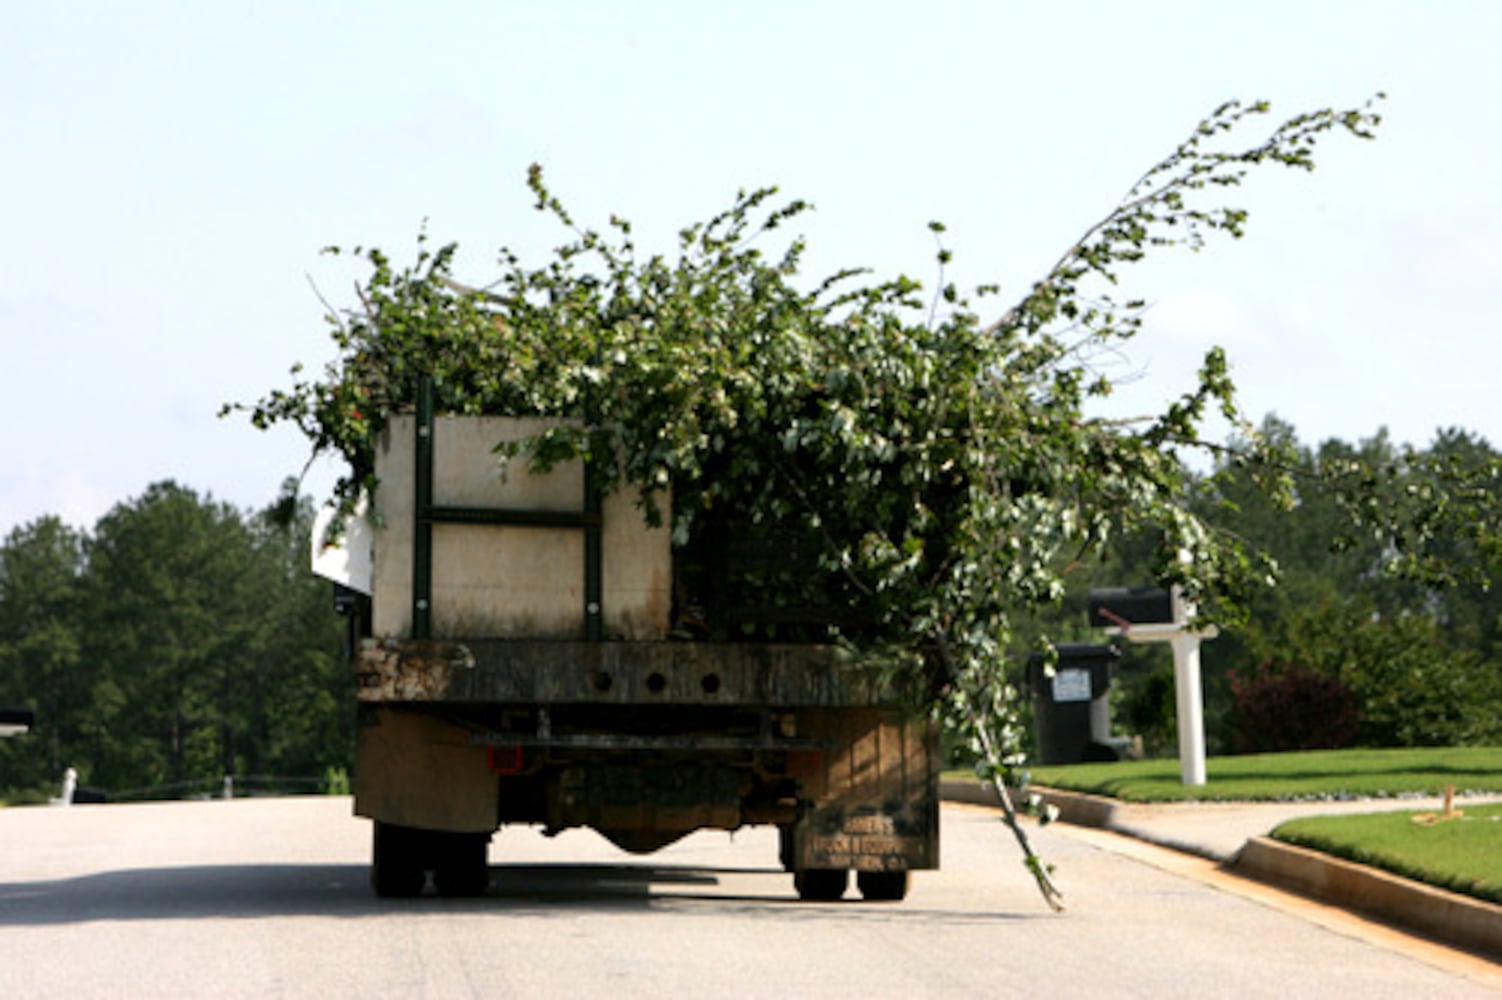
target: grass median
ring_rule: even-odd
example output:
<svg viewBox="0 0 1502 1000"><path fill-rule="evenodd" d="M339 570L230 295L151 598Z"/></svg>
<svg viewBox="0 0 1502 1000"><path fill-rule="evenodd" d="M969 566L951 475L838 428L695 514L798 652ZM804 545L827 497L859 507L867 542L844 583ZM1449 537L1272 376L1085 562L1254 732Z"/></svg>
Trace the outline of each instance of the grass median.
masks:
<svg viewBox="0 0 1502 1000"><path fill-rule="evenodd" d="M1216 757L1206 761L1207 783L1202 786L1184 786L1181 781L1179 762L1175 759L1035 767L1031 771L1033 784L1115 798L1126 802L1331 800L1442 795L1452 784L1458 793L1502 793L1502 747L1480 748L1419 748L1323 751Z"/></svg>
<svg viewBox="0 0 1502 1000"><path fill-rule="evenodd" d="M1475 804L1468 806L1462 802L1451 814L1406 811L1303 818L1284 822L1271 833L1276 839L1375 867L1416 880L1502 905L1502 804Z"/></svg>

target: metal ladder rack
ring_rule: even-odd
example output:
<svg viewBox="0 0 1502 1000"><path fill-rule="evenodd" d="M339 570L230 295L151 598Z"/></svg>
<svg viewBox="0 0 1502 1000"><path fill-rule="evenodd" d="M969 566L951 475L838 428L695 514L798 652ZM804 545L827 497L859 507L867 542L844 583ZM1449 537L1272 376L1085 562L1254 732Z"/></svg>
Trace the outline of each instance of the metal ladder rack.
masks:
<svg viewBox="0 0 1502 1000"><path fill-rule="evenodd" d="M431 638L432 567L432 530L436 524L477 525L531 528L570 528L584 531L584 595L583 638L588 641L602 640L602 535L601 494L592 464L586 461L581 511L485 508L437 504L433 503L434 435L435 417L432 379L424 377L419 380L416 399L414 529L412 584L412 637L419 639Z"/></svg>

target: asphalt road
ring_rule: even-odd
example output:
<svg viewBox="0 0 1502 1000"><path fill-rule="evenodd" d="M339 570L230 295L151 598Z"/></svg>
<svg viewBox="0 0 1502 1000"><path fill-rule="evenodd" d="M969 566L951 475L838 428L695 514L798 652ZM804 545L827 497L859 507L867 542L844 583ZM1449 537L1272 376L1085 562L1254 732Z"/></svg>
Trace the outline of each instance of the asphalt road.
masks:
<svg viewBox="0 0 1502 1000"><path fill-rule="evenodd" d="M348 799L311 798L170 804L16 808L0 811L0 997L930 997L1401 997L1497 997L1502 981L1483 963L1444 966L1194 876L1150 863L1100 836L1053 826L1033 833L1038 847L1056 865L1069 910L1051 914L1032 887L1008 833L989 809L946 805L943 818L943 871L918 874L906 903L800 904L776 862L776 836L770 829L693 836L655 855L636 858L581 830L549 840L528 829L506 830L491 844L491 891L477 900L378 901L366 887L369 824L351 816Z"/></svg>

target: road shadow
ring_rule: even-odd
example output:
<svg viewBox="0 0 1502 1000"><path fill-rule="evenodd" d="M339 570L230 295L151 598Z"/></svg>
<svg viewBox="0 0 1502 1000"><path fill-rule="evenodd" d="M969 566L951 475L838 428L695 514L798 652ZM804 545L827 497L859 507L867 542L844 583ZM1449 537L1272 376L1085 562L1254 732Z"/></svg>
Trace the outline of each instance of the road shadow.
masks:
<svg viewBox="0 0 1502 1000"><path fill-rule="evenodd" d="M367 865L324 865L220 865L120 870L51 881L0 883L0 927L63 925L112 920L256 919L312 915L366 918L405 914L577 915L581 910L604 913L647 913L657 908L690 906L718 913L769 917L874 921L943 920L962 923L1031 919L1038 914L973 912L914 907L900 903L863 903L853 889L847 899L834 903L807 904L796 900L789 875L785 890L738 893L732 883L739 876L782 876L778 868L739 869L637 864L569 864L491 865L487 894L472 898L440 898L429 889L422 897L399 900L378 899L370 890Z"/></svg>

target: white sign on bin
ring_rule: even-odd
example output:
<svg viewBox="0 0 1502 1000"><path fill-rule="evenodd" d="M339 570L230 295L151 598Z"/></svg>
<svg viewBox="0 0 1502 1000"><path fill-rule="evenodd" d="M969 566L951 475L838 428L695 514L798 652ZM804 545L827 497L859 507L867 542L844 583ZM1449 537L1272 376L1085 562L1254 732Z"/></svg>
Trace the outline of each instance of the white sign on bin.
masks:
<svg viewBox="0 0 1502 1000"><path fill-rule="evenodd" d="M1052 679L1052 687L1053 699L1055 703L1085 702L1091 701L1091 678L1089 669L1070 668L1058 670Z"/></svg>

